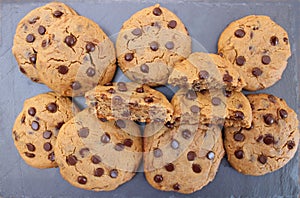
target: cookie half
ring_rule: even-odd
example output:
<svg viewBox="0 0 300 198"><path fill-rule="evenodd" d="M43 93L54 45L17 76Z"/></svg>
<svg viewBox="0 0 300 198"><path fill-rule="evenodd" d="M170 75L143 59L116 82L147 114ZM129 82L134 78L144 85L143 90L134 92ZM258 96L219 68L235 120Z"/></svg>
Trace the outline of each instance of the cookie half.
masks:
<svg viewBox="0 0 300 198"><path fill-rule="evenodd" d="M228 160L233 168L244 174L257 176L266 174L277 170L286 165L295 154L299 143L299 138L298 121L296 113L288 106L284 100L272 95L264 94L255 94L247 96L251 104L253 113L253 125L249 128L241 128L233 127L225 128L225 147L228 158Z"/></svg>

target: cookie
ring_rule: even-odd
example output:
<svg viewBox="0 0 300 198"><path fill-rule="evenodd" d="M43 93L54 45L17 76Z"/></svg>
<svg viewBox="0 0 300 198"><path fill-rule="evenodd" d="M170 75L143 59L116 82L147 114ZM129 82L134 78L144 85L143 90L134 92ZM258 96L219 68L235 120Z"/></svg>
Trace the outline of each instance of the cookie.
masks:
<svg viewBox="0 0 300 198"><path fill-rule="evenodd" d="M238 126L249 127L251 126L252 118L251 106L247 98L240 92L233 92L222 90L207 90L200 92L196 92L191 89L181 89L175 93L171 102L174 108L173 120L182 124L207 124L205 125L215 124L229 126Z"/></svg>
<svg viewBox="0 0 300 198"><path fill-rule="evenodd" d="M180 125L179 127L169 128L164 126L160 126L155 123L152 123L146 126L144 134L144 169L146 178L150 185L155 188L164 191L175 191L180 193L189 194L201 189L214 179L221 161L224 155L222 135L220 128L213 125L205 129L199 129L197 125Z"/></svg>
<svg viewBox="0 0 300 198"><path fill-rule="evenodd" d="M48 38L41 49L43 56L37 60L37 66L41 79L43 79L43 83L56 92L65 96L78 96L83 95L86 91L90 90L98 84L103 84L111 81L114 75L116 68L115 61L116 61L114 45L108 37L96 23L82 16L73 16L73 17L62 20L56 23L55 27L51 27L46 34Z"/></svg>
<svg viewBox="0 0 300 198"><path fill-rule="evenodd" d="M185 87L189 87L194 89L195 91L199 91L207 89L219 89L224 88L230 91L241 91L246 84L242 76L233 68L232 63L218 55L214 54L209 54L200 52L196 52L191 54L188 58L182 61L175 64L174 69L172 73L169 77L168 83L175 86Z"/></svg>
<svg viewBox="0 0 300 198"><path fill-rule="evenodd" d="M12 133L15 145L20 155L28 165L37 168L52 168L57 166L55 161L54 148L58 133L63 124L73 117L73 115L77 112L77 108L69 98L61 97L52 92L49 92L27 99L24 103L23 109L16 119L13 129L13 133Z"/></svg>
<svg viewBox="0 0 300 198"><path fill-rule="evenodd" d="M109 83L104 86L98 86L93 90L86 93L86 104L96 110L99 118L116 119L128 119L141 122L159 121L166 122L171 121L173 113L173 108L166 97L161 93L153 89L146 85L141 85L133 82L129 83L120 82L116 83Z"/></svg>
<svg viewBox="0 0 300 198"><path fill-rule="evenodd" d="M244 78L247 84L245 89L251 91L263 89L271 86L281 79L282 74L286 67L288 58L291 56L291 53L288 35L286 31L267 16L260 16L250 15L233 22L224 30L219 39L218 46L219 55L220 54L231 62Z"/></svg>
<svg viewBox="0 0 300 198"><path fill-rule="evenodd" d="M123 25L118 35L116 46L118 62L121 69L128 78L133 81L151 86L165 85L166 83L175 63L187 57L191 52L191 39L182 21L173 13L171 11L157 4L155 5L141 10L131 16Z"/></svg>
<svg viewBox="0 0 300 198"><path fill-rule="evenodd" d="M225 147L229 162L236 170L244 174L257 176L266 174L277 170L286 165L295 154L299 143L299 138L298 121L296 113L289 107L283 99L267 94L247 95L251 104L253 113L253 125L249 128L241 128L233 127L225 128Z"/></svg>
<svg viewBox="0 0 300 198"><path fill-rule="evenodd" d="M61 21L70 16L77 15L75 11L71 8L64 4L59 2L52 2L41 7L35 9L28 13L19 23L16 29L12 51L18 63L20 71L33 81L41 83L41 80L39 76L36 68L37 60L40 55L40 51L42 48L42 43L47 40L48 36L47 35L48 29L53 26L56 22Z"/></svg>
<svg viewBox="0 0 300 198"><path fill-rule="evenodd" d="M56 160L59 166L62 177L71 184L76 187L96 191L110 191L115 189L120 185L130 180L135 174L140 162L142 155L142 142L138 125L129 120L124 120L108 121L103 119L99 120L96 116L90 109L85 109L63 126L58 136L55 150L56 156Z"/></svg>

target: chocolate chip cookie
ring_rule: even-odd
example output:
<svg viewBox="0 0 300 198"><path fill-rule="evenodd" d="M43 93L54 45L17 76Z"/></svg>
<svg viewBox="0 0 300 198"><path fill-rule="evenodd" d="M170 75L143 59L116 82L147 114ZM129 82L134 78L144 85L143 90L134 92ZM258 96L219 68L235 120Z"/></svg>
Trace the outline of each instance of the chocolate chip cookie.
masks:
<svg viewBox="0 0 300 198"><path fill-rule="evenodd" d="M55 161L54 148L58 132L65 122L72 118L77 111L77 109L69 98L61 97L54 93L50 92L49 93L41 94L26 100L23 109L16 119L13 129L13 133L12 133L15 145L19 153L28 165L38 168L50 168L58 166Z"/></svg>
<svg viewBox="0 0 300 198"><path fill-rule="evenodd" d="M85 109L63 126L57 138L57 143L55 148L56 160L59 166L62 177L71 184L79 188L96 191L108 191L116 189L120 185L130 180L135 174L140 162L142 155L142 142L139 127L133 121L127 120L108 121L105 119L99 119L92 113L91 109Z"/></svg>
<svg viewBox="0 0 300 198"><path fill-rule="evenodd" d="M244 174L251 175L263 175L274 171L282 167L289 162L290 159L294 156L298 146L299 140L298 120L296 114L286 103L283 99L267 94L260 94L254 95L255 94L247 96L251 104L253 113L253 124L248 128L239 128L235 127L225 128L225 146L229 162L236 170Z"/></svg>
<svg viewBox="0 0 300 198"><path fill-rule="evenodd" d="M157 189L165 191L175 191L180 193L189 194L201 189L214 179L218 169L220 162L224 155L223 143L221 129L217 126L213 125L204 129L199 129L197 125L180 125L179 127L169 128L165 126L160 126L155 123L151 123L146 126L144 136L144 169L146 178L150 185Z"/></svg>
<svg viewBox="0 0 300 198"><path fill-rule="evenodd" d="M141 85L133 82L129 83L120 82L116 83L108 83L104 86L97 86L94 90L87 92L85 96L87 105L91 107L96 110L99 118L116 119L129 119L141 122L148 122L156 120L157 121L166 122L171 121L173 113L173 108L166 97L161 93L153 89L146 85Z"/></svg>
<svg viewBox="0 0 300 198"><path fill-rule="evenodd" d="M196 92L191 89L180 89L174 96L171 102L174 108L174 112L173 119L181 124L204 124L209 125L213 123L216 124L228 126L237 126L250 127L252 120L252 114L250 104L247 98L240 92L234 92L223 90L205 90L200 92Z"/></svg>
<svg viewBox="0 0 300 198"><path fill-rule="evenodd" d="M287 32L280 26L267 16L259 16L251 15L233 22L226 28L219 38L218 47L219 54L228 59L241 74L244 78L247 84L245 89L251 91L263 89L271 86L281 79L282 74L287 65L287 61L291 54L290 46Z"/></svg>
<svg viewBox="0 0 300 198"><path fill-rule="evenodd" d="M188 58L182 61L175 64L173 71L169 78L168 83L173 85L177 85L181 87L187 87L194 88L195 91L199 91L207 89L219 89L224 88L230 91L241 91L246 84L242 76L233 68L232 63L218 55L214 54L209 54L200 52L196 52L191 54Z"/></svg>
<svg viewBox="0 0 300 198"><path fill-rule="evenodd" d="M53 2L40 7L35 9L28 13L18 24L14 38L14 43L12 48L12 52L14 55L18 63L20 71L33 81L41 83L41 80L39 76L36 67L38 57L39 59L40 52L42 48L42 43L48 38L47 33L49 28L53 26L56 22L61 21L70 16L77 15L75 11L66 5L62 3L58 2Z"/></svg>
<svg viewBox="0 0 300 198"><path fill-rule="evenodd" d="M123 25L119 33L116 43L116 47L119 66L127 77L133 81L152 86L163 85L167 83L170 74L175 63L187 57L191 52L191 40L185 27L181 20L173 13L171 11L157 4L139 11L133 15Z"/></svg>
<svg viewBox="0 0 300 198"><path fill-rule="evenodd" d="M42 46L41 53L44 55L37 60L37 67L39 70L39 74L45 84L54 91L65 96L77 96L82 95L87 91L99 84L110 82L114 75L116 67L115 62L116 61L114 45L108 37L96 23L82 16L74 16L57 22L55 26L49 28L48 32L46 34L48 39L44 40L41 44Z"/></svg>

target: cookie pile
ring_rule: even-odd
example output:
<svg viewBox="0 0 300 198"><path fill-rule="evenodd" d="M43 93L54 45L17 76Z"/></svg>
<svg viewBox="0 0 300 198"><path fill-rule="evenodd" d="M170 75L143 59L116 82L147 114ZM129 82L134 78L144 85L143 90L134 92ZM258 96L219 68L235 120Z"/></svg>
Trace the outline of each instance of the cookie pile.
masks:
<svg viewBox="0 0 300 198"><path fill-rule="evenodd" d="M201 189L214 179L225 152L232 167L243 174L254 175L263 175L283 167L294 155L298 146L299 136L297 115L281 98L268 94L251 94L246 96L240 91L245 90L254 91L269 87L279 80L290 56L290 49L287 33L267 16L248 16L229 25L220 36L218 54L191 51L192 42L185 25L175 14L158 4L144 9L134 14L123 24L116 42L116 55L113 44L97 24L86 18L78 15L69 7L61 3L55 2L34 10L22 19L17 28L13 50L21 71L34 81L46 84L54 91L36 96L25 101L23 110L16 120L13 132L15 144L21 156L29 165L39 168L59 167L62 177L71 184L79 188L97 191L109 191L132 179L143 158L145 176L150 185L162 191L173 191L188 194ZM162 93L150 87L159 86L169 84L180 87L170 103ZM88 107L80 112L66 96L80 96L84 94ZM132 82L111 82L116 69L115 56L121 69ZM146 123L143 133L137 122ZM224 128L224 142L222 130Z"/></svg>

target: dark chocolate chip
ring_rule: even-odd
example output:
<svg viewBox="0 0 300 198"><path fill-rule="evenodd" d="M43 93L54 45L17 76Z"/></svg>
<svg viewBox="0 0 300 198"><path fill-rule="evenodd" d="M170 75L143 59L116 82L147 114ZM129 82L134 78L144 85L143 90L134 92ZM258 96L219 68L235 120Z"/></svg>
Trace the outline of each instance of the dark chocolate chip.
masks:
<svg viewBox="0 0 300 198"><path fill-rule="evenodd" d="M244 128L249 131L250 130L254 128L254 124L255 123L251 122L251 126L248 128Z"/></svg>
<svg viewBox="0 0 300 198"><path fill-rule="evenodd" d="M58 130L66 123L62 122L59 122L56 127L57 131Z"/></svg>
<svg viewBox="0 0 300 198"><path fill-rule="evenodd" d="M213 151L209 151L206 156L209 160L213 160L215 156L215 153Z"/></svg>
<svg viewBox="0 0 300 198"><path fill-rule="evenodd" d="M163 179L162 175L155 175L154 177L154 181L157 183L161 183L163 180Z"/></svg>
<svg viewBox="0 0 300 198"><path fill-rule="evenodd" d="M260 68L256 67L252 69L252 72L253 76L257 77L262 75L263 72Z"/></svg>
<svg viewBox="0 0 300 198"><path fill-rule="evenodd" d="M202 169L200 168L202 167L198 164L193 164L192 166L192 170L196 173L200 173Z"/></svg>
<svg viewBox="0 0 300 198"><path fill-rule="evenodd" d="M159 44L157 42L153 41L148 45L150 45L150 49L153 51L157 51L159 47Z"/></svg>
<svg viewBox="0 0 300 198"><path fill-rule="evenodd" d="M272 114L267 114L263 116L264 120L264 122L268 125L272 125L273 124L275 120Z"/></svg>
<svg viewBox="0 0 300 198"><path fill-rule="evenodd" d="M110 171L110 177L113 178L117 178L118 176L118 171L115 169L114 169Z"/></svg>
<svg viewBox="0 0 300 198"><path fill-rule="evenodd" d="M134 54L132 53L126 53L125 56L124 56L126 61L132 61L134 57Z"/></svg>
<svg viewBox="0 0 300 198"><path fill-rule="evenodd" d="M268 65L271 61L271 60L270 56L266 55L263 55L261 60L264 65Z"/></svg>
<svg viewBox="0 0 300 198"><path fill-rule="evenodd" d="M79 184L82 184L83 185L87 183L87 178L84 176L78 176L77 180Z"/></svg>
<svg viewBox="0 0 300 198"><path fill-rule="evenodd" d="M191 138L191 134L190 130L186 129L182 131L182 136L184 139L188 139Z"/></svg>
<svg viewBox="0 0 300 198"><path fill-rule="evenodd" d="M141 36L142 34L142 30L139 28L135 28L131 33L136 36Z"/></svg>
<svg viewBox="0 0 300 198"><path fill-rule="evenodd" d="M173 185L173 189L176 191L179 191L180 189L180 185L177 183Z"/></svg>
<svg viewBox="0 0 300 198"><path fill-rule="evenodd" d="M158 7L154 8L152 13L156 16L160 16L162 14L162 10Z"/></svg>
<svg viewBox="0 0 300 198"><path fill-rule="evenodd" d="M153 151L153 153L154 157L158 158L162 156L163 154L161 149L157 148L156 147Z"/></svg>
<svg viewBox="0 0 300 198"><path fill-rule="evenodd" d="M89 42L87 43L85 49L86 47L86 52L89 53L95 51L95 44L91 42Z"/></svg>
<svg viewBox="0 0 300 198"><path fill-rule="evenodd" d="M244 120L244 116L245 117L243 112L239 111L235 111L234 114L234 119L236 120L240 120L238 121Z"/></svg>
<svg viewBox="0 0 300 198"><path fill-rule="evenodd" d="M123 99L119 96L114 96L112 99L113 106L114 105L121 105L123 101Z"/></svg>
<svg viewBox="0 0 300 198"><path fill-rule="evenodd" d="M123 144L127 147L131 147L133 144L133 140L128 138L124 140Z"/></svg>
<svg viewBox="0 0 300 198"><path fill-rule="evenodd" d="M83 159L88 153L89 151L89 148L83 148L79 150L79 153Z"/></svg>
<svg viewBox="0 0 300 198"><path fill-rule="evenodd" d="M267 161L267 157L263 155L258 156L258 159L257 159L261 164L265 164Z"/></svg>
<svg viewBox="0 0 300 198"><path fill-rule="evenodd" d="M263 135L261 135L255 140L258 142L259 142L263 139Z"/></svg>
<svg viewBox="0 0 300 198"><path fill-rule="evenodd" d="M35 40L35 36L32 34L28 34L26 38L26 41L29 43L33 43Z"/></svg>
<svg viewBox="0 0 300 198"><path fill-rule="evenodd" d="M28 21L30 25L31 24L34 24L41 18L39 17L35 17L33 18Z"/></svg>
<svg viewBox="0 0 300 198"><path fill-rule="evenodd" d="M26 146L28 150L29 151L34 152L36 148L35 147L33 144L29 143L27 143Z"/></svg>
<svg viewBox="0 0 300 198"><path fill-rule="evenodd" d="M174 42L170 41L168 41L165 45L165 46L167 49L172 50L174 47Z"/></svg>
<svg viewBox="0 0 300 198"><path fill-rule="evenodd" d="M90 67L86 70L86 72L87 76L92 77L96 74L96 72L94 68Z"/></svg>
<svg viewBox="0 0 300 198"><path fill-rule="evenodd" d="M80 82L76 81L71 84L71 88L74 90L78 90L82 87L81 86Z"/></svg>
<svg viewBox="0 0 300 198"><path fill-rule="evenodd" d="M45 27L41 25L40 27L39 25L38 32L40 35L44 35L46 31L46 28Z"/></svg>
<svg viewBox="0 0 300 198"><path fill-rule="evenodd" d="M272 46L275 46L279 44L279 40L276 36L272 36L270 39L270 42Z"/></svg>
<svg viewBox="0 0 300 198"><path fill-rule="evenodd" d="M246 60L244 56L238 56L236 59L236 64L240 66L243 66L245 64Z"/></svg>
<svg viewBox="0 0 300 198"><path fill-rule="evenodd" d="M50 139L52 135L52 132L50 131L47 131L43 132L43 138L46 139Z"/></svg>
<svg viewBox="0 0 300 198"><path fill-rule="evenodd" d="M236 150L234 153L236 158L238 159L242 159L244 156L244 152L241 150Z"/></svg>
<svg viewBox="0 0 300 198"><path fill-rule="evenodd" d="M37 63L36 62L37 55L35 54L31 54L29 57L29 61L33 64Z"/></svg>
<svg viewBox="0 0 300 198"><path fill-rule="evenodd" d="M196 106L198 105L194 105L190 107L190 111L193 113L199 113L200 111L200 107Z"/></svg>
<svg viewBox="0 0 300 198"><path fill-rule="evenodd" d="M65 75L63 74L67 74L69 70L69 68L67 66L61 65L57 68L59 73Z"/></svg>
<svg viewBox="0 0 300 198"><path fill-rule="evenodd" d="M239 38L243 38L245 35L245 31L243 29L239 29L235 31L234 35Z"/></svg>
<svg viewBox="0 0 300 198"><path fill-rule="evenodd" d="M290 139L287 143L287 148L290 150L294 148L295 146L295 142L291 140Z"/></svg>
<svg viewBox="0 0 300 198"><path fill-rule="evenodd" d="M116 120L115 125L119 128L125 128L126 127L126 123L122 120L118 119L120 120Z"/></svg>
<svg viewBox="0 0 300 198"><path fill-rule="evenodd" d="M167 26L169 26L167 27L173 29L177 26L177 22L175 20L171 20L171 22L170 20Z"/></svg>
<svg viewBox="0 0 300 198"><path fill-rule="evenodd" d="M117 143L114 148L116 151L120 151L124 150L124 145L121 143Z"/></svg>
<svg viewBox="0 0 300 198"><path fill-rule="evenodd" d="M178 141L174 139L174 140L171 141L171 147L174 149L178 149L179 147L179 142Z"/></svg>
<svg viewBox="0 0 300 198"><path fill-rule="evenodd" d="M275 103L276 103L276 97L272 95L268 95L268 98L270 102Z"/></svg>
<svg viewBox="0 0 300 198"><path fill-rule="evenodd" d="M26 72L24 68L23 67L19 67L19 70L24 74L26 74Z"/></svg>
<svg viewBox="0 0 300 198"><path fill-rule="evenodd" d="M52 149L52 147L51 143L47 142L43 145L44 150L47 151L51 151Z"/></svg>
<svg viewBox="0 0 300 198"><path fill-rule="evenodd" d="M31 128L35 131L39 130L40 126L38 122L37 121L33 121L31 124Z"/></svg>
<svg viewBox="0 0 300 198"><path fill-rule="evenodd" d="M288 38L284 37L283 40L287 45L289 43Z"/></svg>
<svg viewBox="0 0 300 198"><path fill-rule="evenodd" d="M23 115L21 119L21 122L22 124L26 122L25 121L26 117Z"/></svg>
<svg viewBox="0 0 300 198"><path fill-rule="evenodd" d="M223 92L224 96L226 97L230 97L232 94L232 92L224 89Z"/></svg>
<svg viewBox="0 0 300 198"><path fill-rule="evenodd" d="M272 135L268 134L263 138L263 142L267 145L273 144L274 142L274 137Z"/></svg>
<svg viewBox="0 0 300 198"><path fill-rule="evenodd" d="M97 177L101 177L104 173L104 169L102 168L97 168L94 172L94 176Z"/></svg>
<svg viewBox="0 0 300 198"><path fill-rule="evenodd" d="M192 100L193 100L197 98L197 96L196 92L192 90L188 90L185 96L187 99Z"/></svg>
<svg viewBox="0 0 300 198"><path fill-rule="evenodd" d="M144 100L146 103L150 103L154 102L153 98L151 97L145 97Z"/></svg>
<svg viewBox="0 0 300 198"><path fill-rule="evenodd" d="M282 109L280 109L279 112L281 118L283 119L288 117L288 112L286 110Z"/></svg>
<svg viewBox="0 0 300 198"><path fill-rule="evenodd" d="M165 169L169 172L175 171L174 170L175 168L173 164L172 163L168 163L170 164L165 165Z"/></svg>
<svg viewBox="0 0 300 198"><path fill-rule="evenodd" d="M94 154L91 158L92 163L94 164L98 164L102 161L100 157L101 156L95 155Z"/></svg>
<svg viewBox="0 0 300 198"><path fill-rule="evenodd" d="M196 157L197 156L195 152L194 151L190 151L187 153L187 157L188 161L194 161L194 160Z"/></svg>
<svg viewBox="0 0 300 198"><path fill-rule="evenodd" d="M84 138L88 137L89 133L89 129L86 127L82 128L78 131L78 136L82 138Z"/></svg>
<svg viewBox="0 0 300 198"><path fill-rule="evenodd" d="M64 13L58 10L56 10L55 12L54 10L53 16L56 18L60 18Z"/></svg>
<svg viewBox="0 0 300 198"><path fill-rule="evenodd" d="M128 90L126 85L127 84L123 82L119 82L117 83L118 89L119 91L124 92Z"/></svg>
<svg viewBox="0 0 300 198"><path fill-rule="evenodd" d="M55 160L55 156L54 152L51 152L48 156L48 160L50 160L52 162L56 161Z"/></svg>
<svg viewBox="0 0 300 198"><path fill-rule="evenodd" d="M173 129L174 127L174 123L172 123L169 121L165 123L165 126L168 128Z"/></svg>
<svg viewBox="0 0 300 198"><path fill-rule="evenodd" d="M211 101L214 106L217 106L221 104L221 99L217 97L213 97Z"/></svg>
<svg viewBox="0 0 300 198"><path fill-rule="evenodd" d="M236 141L240 141L238 142L244 141L245 137L242 133L239 132L234 134L234 140Z"/></svg>
<svg viewBox="0 0 300 198"><path fill-rule="evenodd" d="M46 107L46 108L49 112L53 113L57 112L58 107L56 103L49 103Z"/></svg>
<svg viewBox="0 0 300 198"><path fill-rule="evenodd" d="M198 75L199 77L199 79L208 79L209 77L209 73L205 70L201 70Z"/></svg>
<svg viewBox="0 0 300 198"><path fill-rule="evenodd" d="M111 82L107 82L109 83L105 83L104 86L113 86L113 83Z"/></svg>
<svg viewBox="0 0 300 198"><path fill-rule="evenodd" d="M35 154L26 152L24 154L29 158L34 158L35 156Z"/></svg>
<svg viewBox="0 0 300 198"><path fill-rule="evenodd" d="M136 92L139 93L144 93L144 91L143 87L138 87L140 88L136 88Z"/></svg>
<svg viewBox="0 0 300 198"><path fill-rule="evenodd" d="M75 45L77 41L76 37L72 35L68 35L65 39L64 41L69 47L73 47Z"/></svg>
<svg viewBox="0 0 300 198"><path fill-rule="evenodd" d="M110 135L107 133L103 134L101 137L101 141L102 143L106 143L110 142Z"/></svg>
<svg viewBox="0 0 300 198"><path fill-rule="evenodd" d="M36 109L34 107L30 107L28 110L28 114L32 116L35 116L36 112Z"/></svg>
<svg viewBox="0 0 300 198"><path fill-rule="evenodd" d="M226 73L226 74L223 75L223 81L226 82L231 83L233 81L233 77L230 75Z"/></svg>
<svg viewBox="0 0 300 198"><path fill-rule="evenodd" d="M111 88L106 91L111 94L117 93L116 92L114 88L113 88Z"/></svg>
<svg viewBox="0 0 300 198"><path fill-rule="evenodd" d="M149 66L145 64L143 64L140 66L140 70L144 73L149 73Z"/></svg>

